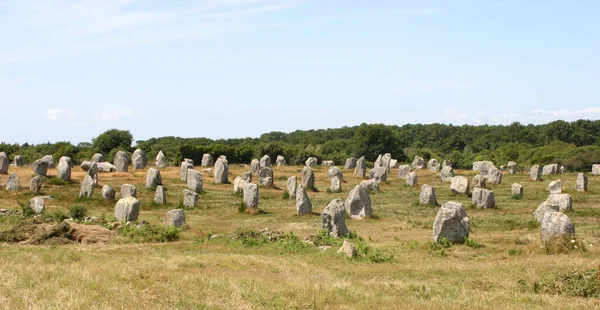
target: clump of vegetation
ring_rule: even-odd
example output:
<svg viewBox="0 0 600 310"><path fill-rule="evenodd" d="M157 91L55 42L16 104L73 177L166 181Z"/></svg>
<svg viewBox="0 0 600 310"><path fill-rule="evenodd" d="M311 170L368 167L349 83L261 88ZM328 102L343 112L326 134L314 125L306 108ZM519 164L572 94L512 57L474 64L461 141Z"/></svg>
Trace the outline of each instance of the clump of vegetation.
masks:
<svg viewBox="0 0 600 310"><path fill-rule="evenodd" d="M244 201L242 199L238 205L237 209L238 213L242 214L243 213L246 211L246 206Z"/></svg>
<svg viewBox="0 0 600 310"><path fill-rule="evenodd" d="M482 245L473 239L468 237L465 237L464 239L464 243L465 245L470 247L476 249L483 247L483 245Z"/></svg>
<svg viewBox="0 0 600 310"><path fill-rule="evenodd" d="M288 191L287 190L283 192L282 199L286 200L290 199L290 195Z"/></svg>
<svg viewBox="0 0 600 310"><path fill-rule="evenodd" d="M559 237L552 240L545 242L544 247L546 254L556 254L569 253L575 251L582 252L586 252L587 250L584 243L580 240L567 237Z"/></svg>
<svg viewBox="0 0 600 310"><path fill-rule="evenodd" d="M83 206L79 205L74 205L68 208L70 217L76 220L80 221L82 220L86 217L87 213L87 209Z"/></svg>
<svg viewBox="0 0 600 310"><path fill-rule="evenodd" d="M30 201L27 201L23 203L17 201L17 204L21 207L22 211L22 216L25 218L30 218L34 216L35 214L35 212L32 207Z"/></svg>
<svg viewBox="0 0 600 310"><path fill-rule="evenodd" d="M513 195L512 194L511 199L516 200L521 200L523 197L523 195Z"/></svg>
<svg viewBox="0 0 600 310"><path fill-rule="evenodd" d="M148 224L139 224L137 225L133 224L131 225L127 225L119 226L116 230L119 234L124 237L129 239L134 242L170 242L174 241L179 240L182 229L175 227L161 227L155 226Z"/></svg>
<svg viewBox="0 0 600 310"><path fill-rule="evenodd" d="M379 263L388 262L393 259L393 255L389 255L385 254L381 251L368 245L366 241L362 237L358 237L357 240L356 252L352 259L364 261L372 263Z"/></svg>
<svg viewBox="0 0 600 310"><path fill-rule="evenodd" d="M580 271L575 270L558 276L553 279L536 281L529 285L525 280L519 280L519 285L522 291L531 291L540 294L544 294L565 295L574 297L595 298L600 297L600 274L597 269L592 269L588 270Z"/></svg>
<svg viewBox="0 0 600 310"><path fill-rule="evenodd" d="M50 178L46 178L45 183L49 185L54 185L61 186L70 184L72 182L61 180L60 178L56 177L52 177Z"/></svg>

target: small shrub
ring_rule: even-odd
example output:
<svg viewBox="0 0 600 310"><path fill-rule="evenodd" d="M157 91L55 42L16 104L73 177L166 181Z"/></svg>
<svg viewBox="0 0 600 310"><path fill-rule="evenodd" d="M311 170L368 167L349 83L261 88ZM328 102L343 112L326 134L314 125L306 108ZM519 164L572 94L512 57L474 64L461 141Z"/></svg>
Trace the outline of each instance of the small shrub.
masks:
<svg viewBox="0 0 600 310"><path fill-rule="evenodd" d="M176 209L185 209L184 202L183 204L183 199L180 199L176 207Z"/></svg>
<svg viewBox="0 0 600 310"><path fill-rule="evenodd" d="M472 248L477 249L482 247L484 246L480 244L473 239L471 238L465 237L464 240L464 244Z"/></svg>
<svg viewBox="0 0 600 310"><path fill-rule="evenodd" d="M430 245L430 249L433 250L437 250L442 249L449 248L453 245L451 241L445 237L443 237L437 242L431 242Z"/></svg>
<svg viewBox="0 0 600 310"><path fill-rule="evenodd" d="M587 251L587 249L582 241L568 237L563 238L559 237L545 243L544 248L547 254L554 254L569 253L574 251L585 252Z"/></svg>
<svg viewBox="0 0 600 310"><path fill-rule="evenodd" d="M517 256L522 254L523 253L522 249L509 249L507 253L510 256Z"/></svg>
<svg viewBox="0 0 600 310"><path fill-rule="evenodd" d="M35 214L35 213L31 206L31 202L29 201L24 202L26 203L22 203L17 201L18 205L20 206L22 210L22 214L24 218L29 218L34 216Z"/></svg>
<svg viewBox="0 0 600 310"><path fill-rule="evenodd" d="M53 177L51 178L47 178L45 181L46 184L50 185L54 185L61 186L70 184L70 182L62 180L57 177Z"/></svg>
<svg viewBox="0 0 600 310"><path fill-rule="evenodd" d="M590 269L592 270L578 271L572 271L566 274L560 275L555 278L550 280L533 282L530 287L523 279L518 282L522 290L531 290L535 293L542 294L546 294L565 295L574 297L595 298L600 297L600 275L597 269Z"/></svg>
<svg viewBox="0 0 600 310"><path fill-rule="evenodd" d="M123 225L125 226L120 226L117 230L121 236L125 237L132 240L134 242L169 242L178 240L181 232L181 228L171 227L160 227L148 225L139 226L135 225L128 225L130 226Z"/></svg>
<svg viewBox="0 0 600 310"><path fill-rule="evenodd" d="M83 206L79 205L74 205L68 208L70 217L76 220L82 220L86 217L87 213L87 209Z"/></svg>
<svg viewBox="0 0 600 310"><path fill-rule="evenodd" d="M520 200L524 197L521 195L513 195L512 194L511 199L516 200Z"/></svg>
<svg viewBox="0 0 600 310"><path fill-rule="evenodd" d="M283 192L282 199L286 200L290 199L290 195L288 191L287 190Z"/></svg>
<svg viewBox="0 0 600 310"><path fill-rule="evenodd" d="M52 213L49 217L52 221L59 222L61 222L69 217L68 215L60 211L55 211L57 212Z"/></svg>
<svg viewBox="0 0 600 310"><path fill-rule="evenodd" d="M246 210L246 206L243 200L238 204L237 212L241 214L245 212Z"/></svg>
<svg viewBox="0 0 600 310"><path fill-rule="evenodd" d="M290 234L285 236L281 239L278 241L278 245L285 250L291 252L297 252L304 249L308 247L308 245L304 242L296 235L292 232L290 232Z"/></svg>

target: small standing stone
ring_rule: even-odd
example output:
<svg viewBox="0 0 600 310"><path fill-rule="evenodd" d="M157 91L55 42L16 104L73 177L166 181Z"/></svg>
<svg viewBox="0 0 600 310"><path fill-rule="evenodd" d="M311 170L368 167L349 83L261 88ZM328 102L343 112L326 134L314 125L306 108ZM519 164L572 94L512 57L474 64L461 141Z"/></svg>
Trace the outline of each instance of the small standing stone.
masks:
<svg viewBox="0 0 600 310"><path fill-rule="evenodd" d="M25 164L23 157L19 155L15 155L13 159L13 162L14 166L19 167L24 166Z"/></svg>
<svg viewBox="0 0 600 310"><path fill-rule="evenodd" d="M592 175L596 176L599 175L600 175L600 164L593 164L592 167L592 172L591 170Z"/></svg>
<svg viewBox="0 0 600 310"><path fill-rule="evenodd" d="M335 166L333 166L329 168L327 172L327 178L330 180L335 177L336 177L341 181L343 181L343 175L342 170Z"/></svg>
<svg viewBox="0 0 600 310"><path fill-rule="evenodd" d="M429 170L433 172L436 172L440 170L440 164L438 160L436 159L431 159L427 164L428 171Z"/></svg>
<svg viewBox="0 0 600 310"><path fill-rule="evenodd" d="M516 162L512 161L509 161L507 165L507 170L509 174L513 175L517 173L517 170L518 166Z"/></svg>
<svg viewBox="0 0 600 310"><path fill-rule="evenodd" d="M227 160L220 157L215 163L214 168L214 183L217 184L227 184L228 182L228 164Z"/></svg>
<svg viewBox="0 0 600 310"><path fill-rule="evenodd" d="M254 209L258 208L259 204L259 190L257 185L252 183L249 183L244 190L244 204L247 210L248 209Z"/></svg>
<svg viewBox="0 0 600 310"><path fill-rule="evenodd" d="M273 185L273 171L270 167L264 166L266 167L261 168L259 172L259 184L267 188L271 188Z"/></svg>
<svg viewBox="0 0 600 310"><path fill-rule="evenodd" d="M501 184L502 180L502 172L498 169L495 167L490 167L485 174L486 183L491 184ZM480 172L483 174L484 176L484 172Z"/></svg>
<svg viewBox="0 0 600 310"><path fill-rule="evenodd" d="M364 156L362 156L357 160L355 170L355 175L361 178L364 178L366 173L366 164Z"/></svg>
<svg viewBox="0 0 600 310"><path fill-rule="evenodd" d="M188 169L187 172L187 188L197 193L203 192L202 191L203 185L203 181L202 174L198 171L192 169Z"/></svg>
<svg viewBox="0 0 600 310"><path fill-rule="evenodd" d="M476 188L476 187L485 188L486 186L486 179L482 175L478 174L474 176L473 181L473 187Z"/></svg>
<svg viewBox="0 0 600 310"><path fill-rule="evenodd" d="M183 209L173 209L166 212L164 218L164 226L167 227L179 227L185 225L186 225L186 221L185 214Z"/></svg>
<svg viewBox="0 0 600 310"><path fill-rule="evenodd" d="M413 172L408 173L406 176L406 185L410 186L414 186L417 185L418 181L418 177L416 172L413 171Z"/></svg>
<svg viewBox="0 0 600 310"><path fill-rule="evenodd" d="M20 181L16 173L11 173L7 179L6 182L5 187L6 191L12 191L17 192L19 189L20 185Z"/></svg>
<svg viewBox="0 0 600 310"><path fill-rule="evenodd" d="M115 190L109 185L104 185L102 189L102 196L104 200L111 200L111 201L115 199Z"/></svg>
<svg viewBox="0 0 600 310"><path fill-rule="evenodd" d="M61 158L57 167L57 176L60 180L67 181L67 182L71 181L71 159L67 157L61 157Z"/></svg>
<svg viewBox="0 0 600 310"><path fill-rule="evenodd" d="M367 189L361 185L357 185L349 194L345 202L345 206L346 210L350 217L356 219L361 219L371 217L373 212L371 204L371 199Z"/></svg>
<svg viewBox="0 0 600 310"><path fill-rule="evenodd" d="M91 162L97 162L95 163L101 162L105 162L105 158L103 154L99 153L95 153L92 157Z"/></svg>
<svg viewBox="0 0 600 310"><path fill-rule="evenodd" d="M261 168L260 161L257 159L253 159L251 162L251 171L253 175L258 175L259 172Z"/></svg>
<svg viewBox="0 0 600 310"><path fill-rule="evenodd" d="M330 184L329 191L333 193L341 192L342 190L341 183L340 179L336 176L330 179Z"/></svg>
<svg viewBox="0 0 600 310"><path fill-rule="evenodd" d="M470 191L469 179L463 176L456 176L451 179L451 183L450 188L452 193L456 195L468 195Z"/></svg>
<svg viewBox="0 0 600 310"><path fill-rule="evenodd" d="M81 184L79 196L79 199L85 198L90 199L92 198L92 195L95 184L93 179L88 175L87 174Z"/></svg>
<svg viewBox="0 0 600 310"><path fill-rule="evenodd" d="M321 216L322 224L322 229L327 231L331 237L342 237L346 236L349 232L345 222L345 210L344 201L338 198L333 200L327 205L323 211Z"/></svg>
<svg viewBox="0 0 600 310"><path fill-rule="evenodd" d="M305 189L302 185L299 185L296 191L296 207L298 215L303 215L312 213L312 204Z"/></svg>
<svg viewBox="0 0 600 310"><path fill-rule="evenodd" d="M43 214L45 210L45 203L43 198L41 197L33 197L35 198L30 199L30 205L35 214Z"/></svg>
<svg viewBox="0 0 600 310"><path fill-rule="evenodd" d="M119 151L115 153L115 155L113 161L114 167L115 165L116 172L128 172L128 169L129 161L127 157L127 153L123 151Z"/></svg>
<svg viewBox="0 0 600 310"><path fill-rule="evenodd" d="M137 190L135 186L130 184L123 184L121 187L121 194L122 198L133 197L137 198Z"/></svg>
<svg viewBox="0 0 600 310"><path fill-rule="evenodd" d="M411 169L417 170L424 169L426 168L426 164L423 158L419 156L415 156L411 166L413 168Z"/></svg>
<svg viewBox="0 0 600 310"><path fill-rule="evenodd" d="M575 228L573 223L567 215L563 213L559 212L549 212L544 215L541 226L541 236L542 242L546 245L557 242L559 243L566 242L570 239L575 238Z"/></svg>
<svg viewBox="0 0 600 310"><path fill-rule="evenodd" d="M194 170L194 166L191 164L185 161L183 161L181 162L180 171L180 180L186 182L187 180L188 169Z"/></svg>
<svg viewBox="0 0 600 310"><path fill-rule="evenodd" d="M286 166L286 162L285 158L281 155L277 155L276 162L276 166L282 167L280 166Z"/></svg>
<svg viewBox="0 0 600 310"><path fill-rule="evenodd" d="M378 167L370 170L370 176L373 180L374 179L385 182L387 179L387 171L386 167Z"/></svg>
<svg viewBox="0 0 600 310"><path fill-rule="evenodd" d="M160 169L164 168L168 165L167 164L166 158L164 154L161 149L157 155L155 161L156 167Z"/></svg>
<svg viewBox="0 0 600 310"><path fill-rule="evenodd" d="M348 170L353 169L356 167L357 159L353 157L351 158L347 158L346 161L344 168L344 169Z"/></svg>
<svg viewBox="0 0 600 310"><path fill-rule="evenodd" d="M293 177L289 177L287 181L287 188L289 195L290 198L295 198L296 196L297 181L297 177L295 176L291 176Z"/></svg>
<svg viewBox="0 0 600 310"><path fill-rule="evenodd" d="M490 190L479 188L475 188L473 191L472 198L472 202L476 207L487 208L495 208L495 201L494 192Z"/></svg>
<svg viewBox="0 0 600 310"><path fill-rule="evenodd" d="M136 149L132 155L132 163L134 170L139 170L144 169L147 165L148 162L146 154L143 150L140 149Z"/></svg>
<svg viewBox="0 0 600 310"><path fill-rule="evenodd" d="M260 166L263 168L270 168L271 166L271 160L269 156L268 155L264 155L261 159L260 162Z"/></svg>
<svg viewBox="0 0 600 310"><path fill-rule="evenodd" d="M548 186L548 190L550 193L551 194L560 194L562 191L562 182L559 178L558 180L552 181Z"/></svg>
<svg viewBox="0 0 600 310"><path fill-rule="evenodd" d="M146 184L145 184L147 189L153 189L162 184L162 178L159 170L155 168L151 168L147 171L146 178Z"/></svg>
<svg viewBox="0 0 600 310"><path fill-rule="evenodd" d="M305 166L302 170L302 174L301 183L304 188L310 190L314 189L315 177L315 176L312 170L309 166Z"/></svg>
<svg viewBox="0 0 600 310"><path fill-rule="evenodd" d="M511 193L513 197L518 198L522 197L523 195L523 186L517 183L513 183L511 186Z"/></svg>
<svg viewBox="0 0 600 310"><path fill-rule="evenodd" d="M157 204L161 205L166 204L166 199L165 190L163 186L162 185L158 185L156 188L154 198L154 202Z"/></svg>
<svg viewBox="0 0 600 310"><path fill-rule="evenodd" d="M54 168L55 166L54 160L52 155L46 155L42 157L41 160L47 162L49 168Z"/></svg>
<svg viewBox="0 0 600 310"><path fill-rule="evenodd" d="M433 236L434 242L438 242L443 238L447 238L450 242L458 244L464 243L465 239L469 236L470 230L470 226L469 219L463 206L461 203L451 201L443 204L438 212L433 225Z"/></svg>
<svg viewBox="0 0 600 310"><path fill-rule="evenodd" d="M5 152L0 152L0 174L8 174L9 162L8 156L7 156Z"/></svg>
<svg viewBox="0 0 600 310"><path fill-rule="evenodd" d="M187 208L196 208L198 204L198 194L195 192L184 188L183 192L184 196L183 201L183 206Z"/></svg>
<svg viewBox="0 0 600 310"><path fill-rule="evenodd" d="M433 187L427 184L423 184L425 185L422 185L421 190L419 197L419 203L422 205L437 205L435 190Z"/></svg>
<svg viewBox="0 0 600 310"><path fill-rule="evenodd" d="M410 166L411 165L399 165L398 168L398 178L401 179L405 179L406 177L412 170Z"/></svg>
<svg viewBox="0 0 600 310"><path fill-rule="evenodd" d="M214 161L212 155L208 154L203 154L202 160L201 162L201 166L204 167L210 167L214 165Z"/></svg>
<svg viewBox="0 0 600 310"><path fill-rule="evenodd" d="M39 160L34 161L32 165L33 172L38 175L42 176L46 176L47 175L47 171L49 166L48 162L45 161L41 159L37 159Z"/></svg>
<svg viewBox="0 0 600 310"><path fill-rule="evenodd" d="M340 248L337 252L337 253L341 253L347 256L348 257L354 257L356 254L356 249L354 244L347 240L344 240L342 245Z"/></svg>
<svg viewBox="0 0 600 310"><path fill-rule="evenodd" d="M130 196L130 197L123 198L118 201L115 206L115 217L118 221L123 222L128 222L137 221L139 214L140 204L139 200L134 197Z"/></svg>
<svg viewBox="0 0 600 310"><path fill-rule="evenodd" d="M538 165L533 165L530 170L530 173L529 173L531 181L541 181L542 173L542 168Z"/></svg>
<svg viewBox="0 0 600 310"><path fill-rule="evenodd" d="M440 176L442 182L451 182L453 177L454 177L454 171L452 167L453 166L444 166L441 171Z"/></svg>
<svg viewBox="0 0 600 310"><path fill-rule="evenodd" d="M37 194L40 192L42 185L42 178L38 175L33 177L32 178L30 181L30 191L31 191Z"/></svg>
<svg viewBox="0 0 600 310"><path fill-rule="evenodd" d="M318 161L317 158L313 157L309 157L305 162L305 165L309 167L311 167L316 166Z"/></svg>
<svg viewBox="0 0 600 310"><path fill-rule="evenodd" d="M583 173L578 173L577 179L576 182L576 190L579 192L586 192L588 189L588 180L587 176Z"/></svg>

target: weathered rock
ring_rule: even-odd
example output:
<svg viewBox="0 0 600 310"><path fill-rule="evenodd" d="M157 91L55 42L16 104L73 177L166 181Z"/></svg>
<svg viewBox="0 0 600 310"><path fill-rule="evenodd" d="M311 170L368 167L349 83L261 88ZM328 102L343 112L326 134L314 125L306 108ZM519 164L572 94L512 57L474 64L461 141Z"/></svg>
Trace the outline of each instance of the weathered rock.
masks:
<svg viewBox="0 0 600 310"><path fill-rule="evenodd" d="M45 210L45 202L43 198L41 197L35 197L31 199L30 200L30 206L35 214L43 214Z"/></svg>
<svg viewBox="0 0 600 310"><path fill-rule="evenodd" d="M564 242L568 242L569 239L575 238L575 228L573 223L567 215L563 213L559 212L549 212L544 215L541 225L541 236L542 242L546 245L551 243L553 244L557 242L561 243Z"/></svg>
<svg viewBox="0 0 600 310"><path fill-rule="evenodd" d="M371 217L373 212L371 204L371 199L367 189L361 185L357 185L353 190L351 190L344 204L347 212L351 218L357 219L361 219Z"/></svg>
<svg viewBox="0 0 600 310"><path fill-rule="evenodd" d="M202 192L203 185L203 181L202 174L198 171L192 169L188 169L187 171L187 175L186 180L188 189L198 193Z"/></svg>
<svg viewBox="0 0 600 310"><path fill-rule="evenodd" d="M104 185L102 188L102 198L105 200L111 200L111 201L115 199L115 190L109 185Z"/></svg>
<svg viewBox="0 0 600 310"><path fill-rule="evenodd" d="M435 172L437 172L440 170L440 166L441 166L438 160L436 159L430 159L427 165L428 170Z"/></svg>
<svg viewBox="0 0 600 310"><path fill-rule="evenodd" d="M87 175L91 177L94 182L94 184L97 184L98 182L98 168L97 163L93 162L95 163L91 163L88 170L87 171Z"/></svg>
<svg viewBox="0 0 600 310"><path fill-rule="evenodd" d="M481 161L478 169L481 175L487 176L489 171L493 168L497 169L493 163L494 162L488 161Z"/></svg>
<svg viewBox="0 0 600 310"><path fill-rule="evenodd" d="M5 183L5 187L6 191L12 191L17 192L19 189L20 185L20 181L16 173L11 173L8 177Z"/></svg>
<svg viewBox="0 0 600 310"><path fill-rule="evenodd" d="M591 170L592 175L596 176L599 175L600 175L600 164L593 164L592 167L592 172Z"/></svg>
<svg viewBox="0 0 600 310"><path fill-rule="evenodd" d="M315 177L315 176L312 170L309 166L305 166L302 170L301 179L301 183L303 187L303 188L311 190L314 189Z"/></svg>
<svg viewBox="0 0 600 310"><path fill-rule="evenodd" d="M143 150L139 149L136 149L132 155L132 161L133 169L135 170L139 170L144 169L147 165L148 162L146 154Z"/></svg>
<svg viewBox="0 0 600 310"><path fill-rule="evenodd" d="M410 166L411 165L400 165L398 168L398 178L401 179L405 179L406 177L412 170Z"/></svg>
<svg viewBox="0 0 600 310"><path fill-rule="evenodd" d="M450 188L452 193L458 195L468 195L470 191L469 179L463 176L456 176L451 179L451 183Z"/></svg>
<svg viewBox="0 0 600 310"><path fill-rule="evenodd" d="M191 164L185 161L182 161L180 167L180 180L183 181L187 181L188 168L189 169L194 170L194 166Z"/></svg>
<svg viewBox="0 0 600 310"><path fill-rule="evenodd" d="M556 212L560 211L558 206L553 206L545 202L544 200L533 213L533 215L535 219L538 223L542 223L544 217L546 213L552 212Z"/></svg>
<svg viewBox="0 0 600 310"><path fill-rule="evenodd" d="M544 202L548 205L558 207L560 211L567 211L572 210L572 199L571 195L567 194L550 194L548 199Z"/></svg>
<svg viewBox="0 0 600 310"><path fill-rule="evenodd" d="M511 186L511 193L513 197L522 197L523 195L523 186L517 183L513 183Z"/></svg>
<svg viewBox="0 0 600 310"><path fill-rule="evenodd" d="M40 192L42 185L42 178L38 175L33 177L32 178L30 181L30 191L31 191L37 194Z"/></svg>
<svg viewBox="0 0 600 310"><path fill-rule="evenodd" d="M192 165L193 167L195 164L193 159L185 158L184 157L183 161L188 163Z"/></svg>
<svg viewBox="0 0 600 310"><path fill-rule="evenodd" d="M70 168L72 168L74 166L73 161L70 157L66 156L61 156L59 159L59 164L61 161L65 161Z"/></svg>
<svg viewBox="0 0 600 310"><path fill-rule="evenodd" d="M241 178L245 180L249 183L253 182L252 181L252 173L250 172L246 172L241 175Z"/></svg>
<svg viewBox="0 0 600 310"><path fill-rule="evenodd" d="M21 167L25 165L25 163L23 157L19 155L15 155L13 159L13 165L17 167Z"/></svg>
<svg viewBox="0 0 600 310"><path fill-rule="evenodd" d="M238 176L234 179L234 183L233 190L235 193L243 193L244 190L246 186L249 182L245 179L240 176Z"/></svg>
<svg viewBox="0 0 600 310"><path fill-rule="evenodd" d="M341 181L337 176L334 177L330 179L330 184L329 191L333 193L342 192Z"/></svg>
<svg viewBox="0 0 600 310"><path fill-rule="evenodd" d="M410 186L414 186L417 185L418 181L418 177L416 172L411 172L406 175L406 185Z"/></svg>
<svg viewBox="0 0 600 310"><path fill-rule="evenodd" d="M543 166L542 173L542 175L553 175L558 173L558 164L551 164Z"/></svg>
<svg viewBox="0 0 600 310"><path fill-rule="evenodd" d="M312 212L312 204L305 189L302 185L299 185L296 190L296 206L297 214L300 215L311 214Z"/></svg>
<svg viewBox="0 0 600 310"><path fill-rule="evenodd" d="M289 177L287 181L287 188L289 195L290 198L295 198L296 196L297 181L297 177L295 176L291 176L293 177Z"/></svg>
<svg viewBox="0 0 600 310"><path fill-rule="evenodd" d="M57 177L62 180L67 182L71 180L71 169L70 158L67 157L68 159L69 160L61 158L57 167Z"/></svg>
<svg viewBox="0 0 600 310"><path fill-rule="evenodd" d="M345 169L349 170L350 169L355 169L357 161L357 159L353 157L351 158L347 158L346 161L344 168Z"/></svg>
<svg viewBox="0 0 600 310"><path fill-rule="evenodd" d="M273 185L273 170L269 167L264 166L266 167L261 168L259 172L259 184L267 188L271 188Z"/></svg>
<svg viewBox="0 0 600 310"><path fill-rule="evenodd" d="M248 183L245 188L244 191L244 204L247 210L248 209L254 209L258 208L259 204L259 190L257 185L252 183Z"/></svg>
<svg viewBox="0 0 600 310"><path fill-rule="evenodd" d="M349 232L345 222L345 210L344 201L338 198L333 200L327 205L323 211L321 216L322 224L322 229L328 232L331 237L342 237L346 236Z"/></svg>
<svg viewBox="0 0 600 310"><path fill-rule="evenodd" d="M214 183L217 184L227 184L228 182L228 161L222 158L218 158L214 166Z"/></svg>
<svg viewBox="0 0 600 310"><path fill-rule="evenodd" d="M327 178L330 180L335 177L336 177L341 181L345 180L344 179L342 171L338 167L334 166L333 166L329 168L327 172Z"/></svg>
<svg viewBox="0 0 600 310"><path fill-rule="evenodd" d="M486 186L486 178L482 176L479 174L478 174L474 176L473 181L473 187L476 188L476 187L485 188Z"/></svg>
<svg viewBox="0 0 600 310"><path fill-rule="evenodd" d="M561 173L565 173L566 170L564 166L562 165L561 165L558 171L558 173L563 174Z"/></svg>
<svg viewBox="0 0 600 310"><path fill-rule="evenodd" d="M8 174L9 162L8 156L7 156L5 152L0 152L0 174Z"/></svg>
<svg viewBox="0 0 600 310"><path fill-rule="evenodd" d="M100 163L95 163L97 167L97 171L100 172L116 172L116 167L113 165L107 162L98 162Z"/></svg>
<svg viewBox="0 0 600 310"><path fill-rule="evenodd" d="M261 162L257 159L253 159L251 162L251 170L252 174L257 175L258 175L259 172L261 168L260 163Z"/></svg>
<svg viewBox="0 0 600 310"><path fill-rule="evenodd" d="M123 222L132 222L137 220L139 215L140 204L139 200L132 196L131 196L118 200L115 206L115 217L118 221Z"/></svg>
<svg viewBox="0 0 600 310"><path fill-rule="evenodd" d="M316 166L318 161L317 158L313 157L309 157L305 162L305 164L307 167L311 167Z"/></svg>
<svg viewBox="0 0 600 310"><path fill-rule="evenodd" d="M286 161L284 157L285 156L279 155L277 155L276 162L276 166L286 166Z"/></svg>
<svg viewBox="0 0 600 310"><path fill-rule="evenodd" d="M84 198L91 199L93 192L93 191L95 184L94 180L88 175L87 174L81 183L79 198L80 199Z"/></svg>
<svg viewBox="0 0 600 310"><path fill-rule="evenodd" d="M486 208L495 208L495 200L494 193L493 191L481 188L475 188L474 190L473 188L472 201L473 205L477 207Z"/></svg>
<svg viewBox="0 0 600 310"><path fill-rule="evenodd" d="M530 178L530 180L535 181L541 181L542 175L542 168L538 165L533 165L530 169L530 174L529 172Z"/></svg>
<svg viewBox="0 0 600 310"><path fill-rule="evenodd" d="M261 158L260 163L261 168L270 168L271 166L271 160L269 156L267 155L265 155Z"/></svg>
<svg viewBox="0 0 600 310"><path fill-rule="evenodd" d="M203 154L202 160L201 162L201 166L204 167L210 167L214 165L214 160L212 156L213 155L207 154Z"/></svg>
<svg viewBox="0 0 600 310"><path fill-rule="evenodd" d="M454 171L452 167L450 166L444 166L441 171L440 173L440 177L442 182L451 182L453 177L454 177Z"/></svg>
<svg viewBox="0 0 600 310"><path fill-rule="evenodd" d="M425 169L426 165L426 164L423 158L419 156L415 156L411 165L412 169L414 170Z"/></svg>
<svg viewBox="0 0 600 310"><path fill-rule="evenodd" d="M588 187L588 180L587 176L583 173L578 173L577 179L576 182L576 190L579 192L586 192Z"/></svg>
<svg viewBox="0 0 600 310"><path fill-rule="evenodd" d="M121 192L121 196L122 198L133 197L137 198L137 190L135 186L130 184L122 184L120 192Z"/></svg>
<svg viewBox="0 0 600 310"><path fill-rule="evenodd" d="M431 186L427 184L423 184L421 188L420 194L419 197L419 203L422 205L437 205L437 201L435 191L435 189Z"/></svg>
<svg viewBox="0 0 600 310"><path fill-rule="evenodd" d="M483 176L484 175L487 184L501 184L502 180L502 172L498 169L496 167L492 167L487 170L487 174L483 174L485 173L481 172Z"/></svg>
<svg viewBox="0 0 600 310"><path fill-rule="evenodd" d="M382 157L381 162L381 166L386 168L388 172L389 172L391 168L390 165L392 158L390 153L385 153Z"/></svg>
<svg viewBox="0 0 600 310"><path fill-rule="evenodd" d="M550 194L560 194L562 191L562 182L559 178L558 180L552 181L548 186L548 188L547 188Z"/></svg>
<svg viewBox="0 0 600 310"><path fill-rule="evenodd" d="M399 164L397 159L391 159L390 162L390 170L393 169L397 169L399 165Z"/></svg>
<svg viewBox="0 0 600 310"><path fill-rule="evenodd" d="M452 164L450 160L444 160L442 163L442 169L447 166L451 166L452 168Z"/></svg>
<svg viewBox="0 0 600 310"><path fill-rule="evenodd" d="M158 185L162 185L162 178L159 170L155 168L151 168L147 171L146 176L146 184L145 184L147 189L155 189Z"/></svg>
<svg viewBox="0 0 600 310"><path fill-rule="evenodd" d="M41 176L47 176L47 171L49 166L48 162L41 160L43 159L38 159L32 163L32 168L34 173Z"/></svg>
<svg viewBox="0 0 600 310"><path fill-rule="evenodd" d="M187 208L196 208L198 204L198 194L194 191L188 189L184 189L183 192L183 206Z"/></svg>
<svg viewBox="0 0 600 310"><path fill-rule="evenodd" d="M356 254L356 249L354 244L347 240L344 240L342 245L338 251L337 252L345 255L348 257L354 257Z"/></svg>
<svg viewBox="0 0 600 310"><path fill-rule="evenodd" d="M433 226L433 236L434 242L439 242L442 238L446 238L451 242L457 244L464 243L465 239L469 236L470 230L470 223L465 210L462 204L457 202L449 201L441 207L436 216Z"/></svg>
<svg viewBox="0 0 600 310"><path fill-rule="evenodd" d="M92 164L92 162L88 161L83 161L80 165L80 167L83 171L88 172Z"/></svg>
<svg viewBox="0 0 600 310"><path fill-rule="evenodd" d="M54 160L52 155L46 155L42 157L41 160L48 163L48 167L50 168L54 168L55 166Z"/></svg>
<svg viewBox="0 0 600 310"><path fill-rule="evenodd" d="M127 153L123 151L119 151L115 153L115 155L113 161L114 167L115 165L116 172L128 172L128 169L129 161L127 157Z"/></svg>
<svg viewBox="0 0 600 310"><path fill-rule="evenodd" d="M369 180L364 180L359 183L360 186L364 187L370 192L380 192L379 182L375 179L371 179Z"/></svg>
<svg viewBox="0 0 600 310"><path fill-rule="evenodd" d="M166 212L165 211L164 222L164 226L167 227L180 227L186 225L186 221L185 214L183 209L173 209Z"/></svg>
<svg viewBox="0 0 600 310"><path fill-rule="evenodd" d="M92 157L91 162L97 162L95 163L101 162L105 162L105 158L103 154L99 153L95 153Z"/></svg>
<svg viewBox="0 0 600 310"><path fill-rule="evenodd" d="M380 167L374 168L369 171L370 175L371 178L376 180L385 182L387 179L387 171L386 167L382 167L384 166Z"/></svg>
<svg viewBox="0 0 600 310"><path fill-rule="evenodd" d="M480 169L481 163L483 162L479 161L476 161L472 163L472 170L475 171L479 171Z"/></svg>
<svg viewBox="0 0 600 310"><path fill-rule="evenodd" d="M357 176L361 178L364 178L366 173L366 164L364 156L362 156L357 160L355 170L355 176Z"/></svg>
<svg viewBox="0 0 600 310"><path fill-rule="evenodd" d="M167 165L167 161L165 156L161 149L155 159L155 163L157 168L161 169L166 167Z"/></svg>
<svg viewBox="0 0 600 310"><path fill-rule="evenodd" d="M381 154L379 154L377 158L374 162L374 168L377 168L382 167L382 159L383 155Z"/></svg>
<svg viewBox="0 0 600 310"><path fill-rule="evenodd" d="M516 162L512 161L509 161L507 165L507 169L508 173L513 175L517 173L518 166Z"/></svg>
<svg viewBox="0 0 600 310"><path fill-rule="evenodd" d="M166 204L166 196L164 187L161 185L157 185L156 188L154 196L154 203L157 204L161 205Z"/></svg>
<svg viewBox="0 0 600 310"><path fill-rule="evenodd" d="M328 167L335 165L334 161L330 160L324 160L321 162L321 166Z"/></svg>

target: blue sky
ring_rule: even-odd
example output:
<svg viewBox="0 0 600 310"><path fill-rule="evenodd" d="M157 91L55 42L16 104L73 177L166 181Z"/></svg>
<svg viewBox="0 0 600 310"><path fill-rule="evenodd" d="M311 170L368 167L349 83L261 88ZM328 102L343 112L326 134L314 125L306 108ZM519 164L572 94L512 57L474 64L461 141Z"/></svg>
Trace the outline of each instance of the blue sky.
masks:
<svg viewBox="0 0 600 310"><path fill-rule="evenodd" d="M13 142L87 141L110 128L129 129L137 140L161 136L225 138L257 136L265 132L352 126L363 122L388 124L423 123L482 124L543 123L555 120L598 119L600 115L600 1L436 1L242 0L165 1L151 0L0 0L0 101L3 128L0 132L0 141Z"/></svg>

